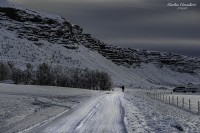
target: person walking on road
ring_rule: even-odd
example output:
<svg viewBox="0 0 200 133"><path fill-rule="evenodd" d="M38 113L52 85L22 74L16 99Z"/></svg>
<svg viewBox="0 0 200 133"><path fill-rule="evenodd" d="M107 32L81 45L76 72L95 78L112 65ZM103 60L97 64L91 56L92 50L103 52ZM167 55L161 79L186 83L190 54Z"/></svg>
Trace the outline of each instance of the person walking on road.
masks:
<svg viewBox="0 0 200 133"><path fill-rule="evenodd" d="M122 92L124 92L125 87L123 85L122 88Z"/></svg>

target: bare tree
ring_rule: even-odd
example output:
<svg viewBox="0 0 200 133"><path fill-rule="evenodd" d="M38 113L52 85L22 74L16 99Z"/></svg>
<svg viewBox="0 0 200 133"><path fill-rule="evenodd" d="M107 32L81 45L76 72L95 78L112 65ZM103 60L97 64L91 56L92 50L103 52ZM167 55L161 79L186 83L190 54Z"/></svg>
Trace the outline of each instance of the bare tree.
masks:
<svg viewBox="0 0 200 133"><path fill-rule="evenodd" d="M33 67L29 62L26 66L26 70L24 72L25 84L29 84L30 80L31 82L33 71Z"/></svg>
<svg viewBox="0 0 200 133"><path fill-rule="evenodd" d="M49 67L46 63L42 63L44 64L39 65L36 72L36 80L39 85L53 85L54 83L54 77L53 77L54 75L52 74L52 70L50 66Z"/></svg>
<svg viewBox="0 0 200 133"><path fill-rule="evenodd" d="M11 74L11 70L8 64L6 63L1 62L0 65L0 80L4 80L8 79L9 75Z"/></svg>

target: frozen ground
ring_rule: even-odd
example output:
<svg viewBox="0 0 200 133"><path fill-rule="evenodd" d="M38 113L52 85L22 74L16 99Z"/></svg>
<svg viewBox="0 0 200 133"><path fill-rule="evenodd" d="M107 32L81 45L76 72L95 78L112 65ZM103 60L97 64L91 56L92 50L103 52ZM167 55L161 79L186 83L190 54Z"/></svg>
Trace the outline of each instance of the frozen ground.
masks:
<svg viewBox="0 0 200 133"><path fill-rule="evenodd" d="M91 100L87 103L79 108L69 115L65 117L63 116L62 118L52 122L50 124L39 127L29 132L56 133L64 133L62 132L71 133L120 133L127 132L126 127L124 121L124 111L122 106L121 99L124 93L117 91L113 92L107 92Z"/></svg>
<svg viewBox="0 0 200 133"><path fill-rule="evenodd" d="M151 98L145 95L144 92L137 90L127 90L123 94L120 89L115 89L115 91L108 92L108 91L103 92L86 90L74 89L58 87L25 86L19 85L12 85L0 84L0 96L1 104L0 117L1 123L0 132L6 133L13 132L24 132L33 133L37 132L48 133L101 133L175 133L179 132L188 133L200 133L200 115L194 114ZM81 102L81 104L77 103Z"/></svg>
<svg viewBox="0 0 200 133"><path fill-rule="evenodd" d="M187 104L190 98L191 104L193 104L197 106L198 105L198 101L200 101L200 94L198 93L184 93L186 94L180 93L174 93L171 95L169 96L179 97L180 101L181 100L184 98L184 99Z"/></svg>
<svg viewBox="0 0 200 133"><path fill-rule="evenodd" d="M46 123L61 113L70 109L74 107L81 102L82 103L88 99L89 97L97 95L100 92L87 90L57 87L39 86L30 86L18 85L0 84L0 133L7 133L16 132L22 130L31 126L34 126Z"/></svg>
<svg viewBox="0 0 200 133"><path fill-rule="evenodd" d="M130 132L138 132L137 129L141 130L141 133L143 132L166 133L175 133L179 132L190 133L199 133L200 131L200 115L194 114L181 109L174 106L169 105L157 100L151 98L145 95L144 94L143 92L134 90L129 90L125 95L125 103L126 105L125 112L129 112L126 115L127 122L127 126ZM133 108L129 108L127 107L132 107Z"/></svg>
<svg viewBox="0 0 200 133"><path fill-rule="evenodd" d="M169 96L172 101L174 98L173 105L174 103L177 107L177 97L178 99L178 106L187 110L189 110L193 112L198 113L200 110L200 93L174 93L166 95L168 98Z"/></svg>

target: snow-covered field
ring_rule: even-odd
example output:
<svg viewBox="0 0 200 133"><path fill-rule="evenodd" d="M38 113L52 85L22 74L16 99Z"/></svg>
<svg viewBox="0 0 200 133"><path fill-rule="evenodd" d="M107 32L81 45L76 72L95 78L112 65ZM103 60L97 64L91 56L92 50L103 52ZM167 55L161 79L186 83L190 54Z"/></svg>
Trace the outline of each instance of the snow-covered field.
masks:
<svg viewBox="0 0 200 133"><path fill-rule="evenodd" d="M0 84L0 132L4 133L15 132L22 130L31 126L39 124L40 125L51 120L56 116L63 112L75 107L75 105L83 102L90 97L98 94L100 92L96 91L85 90L81 89L69 88L56 87L46 86L12 85L8 84Z"/></svg>
<svg viewBox="0 0 200 133"><path fill-rule="evenodd" d="M79 133L87 132L96 133L108 132L109 133L173 133L181 132L188 133L196 133L200 132L200 115L192 113L152 98L144 94L141 90L131 89L126 89L125 93L121 92L120 88L110 92L106 91L102 92L98 91L85 90L70 88L43 86L34 86L16 85L0 84L0 132L6 133L17 132L47 132L58 133L62 132L66 133L70 132Z"/></svg>
<svg viewBox="0 0 200 133"><path fill-rule="evenodd" d="M127 105L125 105L130 107L131 106L135 108L126 108L128 113L127 114L127 121L130 132L138 132L137 130L142 131L140 132L170 133L174 133L181 132L181 129L183 129L182 133L183 132L190 133L199 133L200 131L200 115L194 114L176 107L151 98L145 95L141 95L144 94L139 92L141 91L135 90L129 90L125 95Z"/></svg>
<svg viewBox="0 0 200 133"><path fill-rule="evenodd" d="M179 97L179 98L181 101L184 97L185 102L188 103L189 99L191 103L197 105L199 100L200 103L200 94L199 93L195 94L194 92L194 94L190 93L189 94L185 93L187 94L179 93L174 93L171 95L169 96Z"/></svg>
<svg viewBox="0 0 200 133"><path fill-rule="evenodd" d="M173 96L174 100L174 101L177 105L177 97L178 99L179 107L183 108L187 110L189 110L195 113L199 113L200 111L200 94L198 93L173 93L167 96L170 96L172 98Z"/></svg>
<svg viewBox="0 0 200 133"><path fill-rule="evenodd" d="M173 92L170 90L157 90L159 89L155 90L148 91L144 90L139 92L149 96L150 97L161 101L180 108L190 111L194 113L200 113L200 94L199 92L195 93L182 93Z"/></svg>

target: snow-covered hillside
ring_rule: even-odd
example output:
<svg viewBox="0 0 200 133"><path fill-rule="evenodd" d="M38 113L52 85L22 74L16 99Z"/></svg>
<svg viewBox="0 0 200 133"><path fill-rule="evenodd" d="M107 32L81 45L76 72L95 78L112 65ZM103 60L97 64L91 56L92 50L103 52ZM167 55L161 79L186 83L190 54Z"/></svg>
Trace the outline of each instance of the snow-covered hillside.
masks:
<svg viewBox="0 0 200 133"><path fill-rule="evenodd" d="M49 64L52 66L62 65L64 67L74 67L94 69L108 72L112 77L114 85L123 85L141 88L148 88L155 85L167 85L165 86L192 83L200 83L200 60L197 58L191 58L184 56L177 55L169 53L163 53L143 50L125 49L108 45L96 39L88 34L84 34L79 26L71 24L70 22L63 18L55 15L50 15L18 7L10 4L5 0L0 0L0 61L12 62L22 69L24 68L26 63L30 63L36 66L44 62Z"/></svg>

